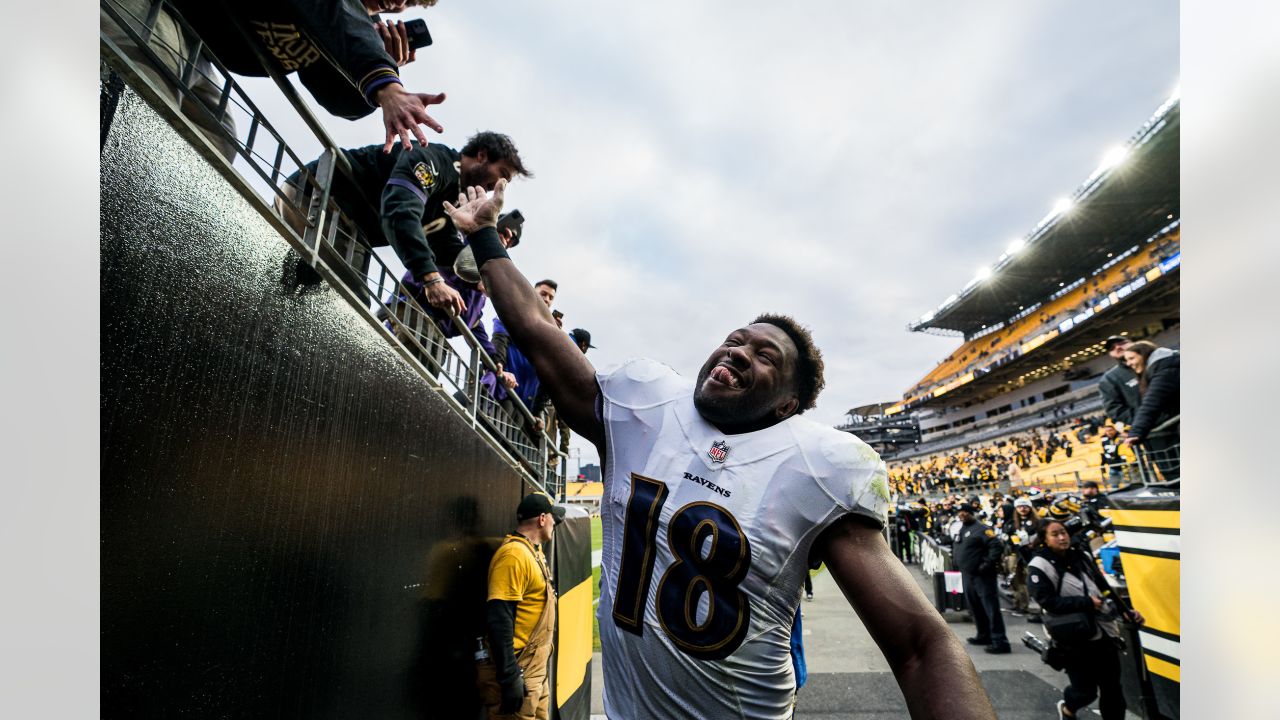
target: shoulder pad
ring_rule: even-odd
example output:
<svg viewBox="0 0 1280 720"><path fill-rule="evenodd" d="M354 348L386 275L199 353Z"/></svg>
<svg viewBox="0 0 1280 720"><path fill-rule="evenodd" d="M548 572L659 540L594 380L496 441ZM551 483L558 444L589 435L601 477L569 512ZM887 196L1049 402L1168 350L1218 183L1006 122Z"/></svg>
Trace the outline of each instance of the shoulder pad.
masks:
<svg viewBox="0 0 1280 720"><path fill-rule="evenodd" d="M827 485L837 498L878 518L881 523L886 521L891 493L889 488L887 468L878 454L869 445L852 434L797 417L790 422L803 422L808 424L807 432L796 433L805 448L805 455L816 475L828 477Z"/></svg>
<svg viewBox="0 0 1280 720"><path fill-rule="evenodd" d="M633 409L639 409L660 405L692 391L692 382L682 377L667 365L645 358L637 358L597 373L597 381L604 397L609 403Z"/></svg>

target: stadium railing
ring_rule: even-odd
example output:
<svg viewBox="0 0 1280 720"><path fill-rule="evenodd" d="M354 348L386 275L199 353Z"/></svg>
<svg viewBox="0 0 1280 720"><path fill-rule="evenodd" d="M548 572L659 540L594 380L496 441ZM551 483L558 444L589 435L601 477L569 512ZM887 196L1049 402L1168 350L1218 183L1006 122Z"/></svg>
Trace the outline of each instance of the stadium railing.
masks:
<svg viewBox="0 0 1280 720"><path fill-rule="evenodd" d="M468 351L461 354L378 255L360 228L340 211L330 192L337 172L352 176L346 158L287 78L250 42L282 93L324 149L313 174L223 64L209 52L195 31L167 0L149 2L147 17L139 17L118 0L100 0L101 12L137 46L128 53L103 30L100 34L100 57L112 74L107 84L116 94L103 100L103 137L124 80L155 107L194 148L260 211L305 263L388 339L404 359L511 467L539 489L559 498L564 494L566 461L544 429L532 443L523 428L536 418L518 398L513 398L518 417L514 417L484 392L480 381L485 371L496 372L496 365L456 313L451 317ZM223 157L208 136L212 131L234 145L236 155L271 192L270 203ZM198 128L183 112L197 112L218 127L222 116L233 110L248 117L248 130L243 139L226 129ZM154 30L161 18L170 18L191 45L185 50L168 43ZM193 90L200 76L222 89L213 107ZM157 54L156 44L182 60L176 71ZM287 186L291 175L302 184L303 193ZM168 98L174 90L182 100L182 112ZM149 75L161 77L170 87L157 87ZM209 76L201 67L211 67L220 77ZM150 64L144 73L139 61ZM301 218L301 233L294 223Z"/></svg>

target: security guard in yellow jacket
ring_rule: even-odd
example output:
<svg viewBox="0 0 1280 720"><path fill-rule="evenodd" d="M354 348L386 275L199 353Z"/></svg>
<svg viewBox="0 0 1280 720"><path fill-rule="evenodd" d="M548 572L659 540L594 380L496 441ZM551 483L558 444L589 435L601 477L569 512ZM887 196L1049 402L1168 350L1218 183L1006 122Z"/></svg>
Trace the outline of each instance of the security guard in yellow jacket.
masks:
<svg viewBox="0 0 1280 720"><path fill-rule="evenodd" d="M541 545L552 540L555 526L565 517L565 508L553 504L550 497L542 493L533 493L526 496L517 507L517 531L506 536L490 563L486 612L488 631L485 651L481 653L477 674L481 698L491 720L544 720L549 717L550 689L548 668L552 652L556 613L556 593Z"/></svg>

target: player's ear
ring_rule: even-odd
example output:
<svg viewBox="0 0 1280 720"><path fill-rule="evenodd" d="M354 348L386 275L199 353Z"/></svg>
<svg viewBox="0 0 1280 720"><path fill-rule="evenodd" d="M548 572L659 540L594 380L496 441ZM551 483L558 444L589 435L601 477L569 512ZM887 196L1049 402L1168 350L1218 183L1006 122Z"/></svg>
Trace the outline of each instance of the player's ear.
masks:
<svg viewBox="0 0 1280 720"><path fill-rule="evenodd" d="M776 415L780 420L785 419L796 413L799 407L799 401L797 397L792 396L775 410Z"/></svg>

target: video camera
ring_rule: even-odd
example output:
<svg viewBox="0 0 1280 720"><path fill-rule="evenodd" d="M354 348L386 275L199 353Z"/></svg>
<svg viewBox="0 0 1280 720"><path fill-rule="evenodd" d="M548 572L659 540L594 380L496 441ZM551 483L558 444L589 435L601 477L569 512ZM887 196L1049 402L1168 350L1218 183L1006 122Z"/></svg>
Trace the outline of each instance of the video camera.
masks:
<svg viewBox="0 0 1280 720"><path fill-rule="evenodd" d="M1112 523L1111 518L1102 518L1082 511L1085 506L1083 499L1076 495L1069 495L1055 500L1049 508L1046 518L1062 522L1070 535L1073 544L1080 544L1087 547L1090 541L1110 531Z"/></svg>

